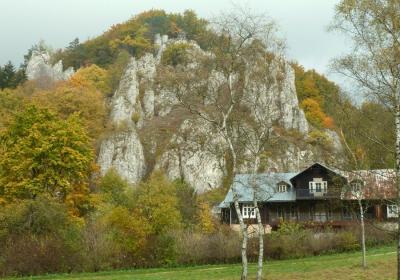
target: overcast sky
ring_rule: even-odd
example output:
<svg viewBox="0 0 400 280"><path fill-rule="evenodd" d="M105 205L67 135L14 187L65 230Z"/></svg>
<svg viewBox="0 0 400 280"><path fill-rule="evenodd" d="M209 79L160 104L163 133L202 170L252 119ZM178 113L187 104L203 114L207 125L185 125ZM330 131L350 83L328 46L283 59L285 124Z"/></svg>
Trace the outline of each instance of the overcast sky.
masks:
<svg viewBox="0 0 400 280"><path fill-rule="evenodd" d="M200 16L208 18L218 15L219 11L228 9L232 7L232 1L226 0L122 0L0 0L0 32L1 36L0 45L0 64L4 64L9 60L16 64L21 63L27 50L41 39L54 48L64 47L77 36L82 41L97 36L114 24L125 21L135 14L154 8L163 9L169 12L181 12L187 9L195 10ZM307 68L313 68L327 75L329 61L334 57L346 51L346 44L341 36L327 32L326 28L332 18L334 11L334 7L338 0L252 0L240 1L236 0L233 2L246 5L259 12L265 12L277 22L288 44L287 54L290 59L295 59Z"/></svg>

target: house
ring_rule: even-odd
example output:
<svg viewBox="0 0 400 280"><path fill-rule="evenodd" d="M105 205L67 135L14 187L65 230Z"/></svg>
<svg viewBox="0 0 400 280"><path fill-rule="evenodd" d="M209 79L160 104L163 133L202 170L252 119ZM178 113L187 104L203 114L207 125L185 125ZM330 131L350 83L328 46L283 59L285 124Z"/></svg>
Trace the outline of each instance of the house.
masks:
<svg viewBox="0 0 400 280"><path fill-rule="evenodd" d="M379 170L344 172L331 168L319 163L314 163L303 171L296 173L267 173L254 175L246 174L236 175L230 188L225 198L220 204L222 222L233 226L238 225L238 220L234 206L234 196L238 200L243 218L248 225L256 224L256 216L253 205L253 197L257 199L263 224L275 229L281 222L286 221L303 223L310 225L341 227L355 222L358 218L357 205L360 200L366 209L365 219L380 221L389 221L397 216L397 206L389 200L395 196L394 170Z"/></svg>

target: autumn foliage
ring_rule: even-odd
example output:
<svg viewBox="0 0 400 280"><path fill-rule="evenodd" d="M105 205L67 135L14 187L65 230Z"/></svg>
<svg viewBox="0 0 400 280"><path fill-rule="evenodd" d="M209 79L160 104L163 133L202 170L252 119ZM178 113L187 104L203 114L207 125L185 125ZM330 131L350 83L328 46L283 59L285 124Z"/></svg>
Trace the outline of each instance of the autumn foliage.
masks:
<svg viewBox="0 0 400 280"><path fill-rule="evenodd" d="M337 98L337 88L323 76L313 70L305 71L304 68L296 64L293 64L296 75L295 81L297 94L300 102L300 104L306 115L307 120L318 129L323 128L333 129L335 125L333 118L328 115L331 105L330 103L332 98Z"/></svg>

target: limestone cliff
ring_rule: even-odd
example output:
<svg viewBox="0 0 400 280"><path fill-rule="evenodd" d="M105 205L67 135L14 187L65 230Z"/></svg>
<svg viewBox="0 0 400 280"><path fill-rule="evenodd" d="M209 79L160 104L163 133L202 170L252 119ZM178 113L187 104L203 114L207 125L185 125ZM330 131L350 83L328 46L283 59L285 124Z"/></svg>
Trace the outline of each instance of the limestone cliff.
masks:
<svg viewBox="0 0 400 280"><path fill-rule="evenodd" d="M182 178L194 187L199 193L220 186L226 173L225 151L226 147L224 141L210 125L200 119L196 119L176 106L178 102L173 91L163 86L163 82L157 70L162 54L168 44L175 44L165 36L157 36L158 51L157 55L147 54L139 59L132 58L126 68L118 88L110 100L110 122L116 127L115 132L110 135L102 142L98 158L98 162L103 175L110 167L114 169L131 183L136 183L154 168L164 169L166 173L171 179ZM295 130L306 139L310 129L304 113L300 107L296 93L294 71L287 62L279 66L272 65L270 70L285 74L281 77L275 78L270 86L264 87L250 83L246 85L245 94L252 98L257 95L257 105L255 110L269 122L276 124L286 130ZM268 160L267 168L281 171L296 170L316 159L319 151L307 144L299 145L286 141ZM332 138L336 149L340 149L335 132L331 131L327 134ZM208 80L203 83L218 83L218 72ZM249 166L242 164L239 168L238 172L246 172ZM187 71L191 71L190 67L196 67L189 64ZM194 51L201 51L197 45Z"/></svg>
<svg viewBox="0 0 400 280"><path fill-rule="evenodd" d="M52 65L50 59L51 57L48 51L34 51L29 61L26 69L26 73L28 80L48 79L51 81L67 80L73 75L74 71L71 67L64 71L63 70L63 65L61 60L56 63L57 64Z"/></svg>

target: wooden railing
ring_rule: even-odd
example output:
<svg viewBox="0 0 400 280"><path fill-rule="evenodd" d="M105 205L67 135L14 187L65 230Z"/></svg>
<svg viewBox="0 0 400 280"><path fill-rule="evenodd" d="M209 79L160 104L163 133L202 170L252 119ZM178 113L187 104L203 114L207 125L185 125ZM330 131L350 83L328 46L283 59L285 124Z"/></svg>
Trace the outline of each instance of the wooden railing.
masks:
<svg viewBox="0 0 400 280"><path fill-rule="evenodd" d="M339 191L335 189L328 189L328 191L326 192L322 191L324 190L318 191L314 190L312 193L309 189L304 189L298 188L300 189L296 189L296 198L299 199L316 199L335 198L340 198L340 191Z"/></svg>

